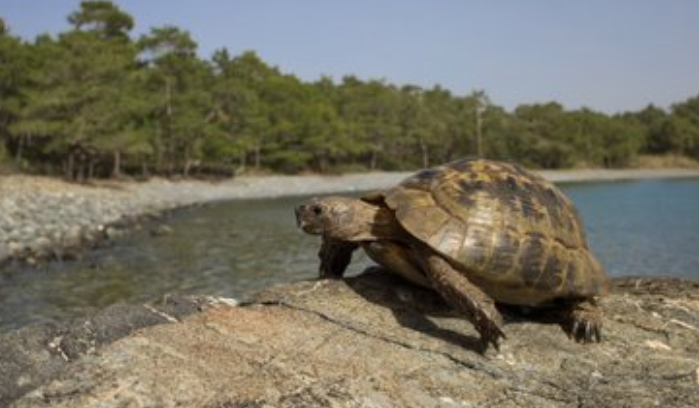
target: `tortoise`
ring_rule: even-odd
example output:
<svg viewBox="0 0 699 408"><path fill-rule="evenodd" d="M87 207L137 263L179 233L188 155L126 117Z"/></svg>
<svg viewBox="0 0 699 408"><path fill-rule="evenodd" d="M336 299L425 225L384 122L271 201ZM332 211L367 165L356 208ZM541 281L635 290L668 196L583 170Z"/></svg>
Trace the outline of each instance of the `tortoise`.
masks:
<svg viewBox="0 0 699 408"><path fill-rule="evenodd" d="M420 171L387 191L369 194L359 199L335 196L312 199L296 208L297 223L304 232L322 236L319 273L321 278L341 278L355 249L362 247L372 260L416 284L433 289L450 305L474 324L486 349L490 344L498 350L500 339L504 339L503 318L494 304L555 308L571 338L580 342L600 341L602 321L594 299L609 292L609 277L589 248L581 220L571 200L557 187L540 177L514 164L481 159L463 159L440 166Z"/></svg>

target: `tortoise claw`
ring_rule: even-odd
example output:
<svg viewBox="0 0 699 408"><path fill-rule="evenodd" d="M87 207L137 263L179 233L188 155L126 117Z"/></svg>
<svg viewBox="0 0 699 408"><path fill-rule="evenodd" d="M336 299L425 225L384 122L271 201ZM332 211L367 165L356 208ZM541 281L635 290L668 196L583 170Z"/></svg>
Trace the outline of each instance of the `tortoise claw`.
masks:
<svg viewBox="0 0 699 408"><path fill-rule="evenodd" d="M500 339L506 340L506 336L500 327L494 326L486 333L488 334L482 333L481 341L486 349L488 345L492 345L492 346L496 351L500 351L499 344Z"/></svg>
<svg viewBox="0 0 699 408"><path fill-rule="evenodd" d="M571 324L568 336L577 342L584 343L601 342L601 328L602 326L601 317L597 309L593 306L589 304L581 304L574 307L570 312L570 316Z"/></svg>
<svg viewBox="0 0 699 408"><path fill-rule="evenodd" d="M574 319L573 324L571 331L568 333L570 337L577 341L578 339L577 333L579 332L580 322L581 321L575 320Z"/></svg>
<svg viewBox="0 0 699 408"><path fill-rule="evenodd" d="M485 350L491 344L496 351L500 351L499 346L500 339L506 340L506 336L502 329L502 318L498 312L493 307L494 315L493 316L485 310L481 309L476 312L476 316L474 320L474 324L481 337L481 344Z"/></svg>

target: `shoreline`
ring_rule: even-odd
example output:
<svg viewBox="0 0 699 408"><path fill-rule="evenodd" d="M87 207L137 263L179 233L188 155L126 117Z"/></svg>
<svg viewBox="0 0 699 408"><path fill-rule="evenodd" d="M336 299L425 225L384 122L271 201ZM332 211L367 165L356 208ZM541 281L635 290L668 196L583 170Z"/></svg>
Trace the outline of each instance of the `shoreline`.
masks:
<svg viewBox="0 0 699 408"><path fill-rule="evenodd" d="M533 171L550 181L556 183L596 182L613 181L623 181L638 180L661 179L694 178L699 178L699 168L668 168L652 169L587 169L565 170L549 170Z"/></svg>
<svg viewBox="0 0 699 408"><path fill-rule="evenodd" d="M377 172L328 176L311 175L295 176L241 176L233 179L218 181L183 180L173 181L157 178L144 182L122 181L101 181L87 185L72 184L55 178L20 175L0 176L0 265L14 260L35 263L42 260L57 260L77 257L86 248L122 235L132 225L142 219L157 217L170 210L191 205L219 201L357 192L390 188L414 172ZM570 183L675 178L699 178L699 169L635 169L613 170L592 169L576 170L537 171L536 173L555 183Z"/></svg>

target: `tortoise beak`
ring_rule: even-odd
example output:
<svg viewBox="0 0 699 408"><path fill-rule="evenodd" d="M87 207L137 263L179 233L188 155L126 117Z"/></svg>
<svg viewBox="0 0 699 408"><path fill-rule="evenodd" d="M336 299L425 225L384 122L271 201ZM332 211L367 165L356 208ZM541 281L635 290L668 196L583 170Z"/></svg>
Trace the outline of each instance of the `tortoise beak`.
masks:
<svg viewBox="0 0 699 408"><path fill-rule="evenodd" d="M299 228L303 229L305 222L303 219L302 215L304 211L304 205L300 205L295 208L295 214L297 225Z"/></svg>
<svg viewBox="0 0 699 408"><path fill-rule="evenodd" d="M297 226L306 233L313 235L319 235L323 233L323 229L321 225L317 215L313 211L314 206L311 202L311 204L306 204L300 205L295 208L295 214L296 218Z"/></svg>
<svg viewBox="0 0 699 408"><path fill-rule="evenodd" d="M295 208L295 213L297 225L302 230L307 233L311 233L311 226L306 219L305 214L307 214L307 205L300 205Z"/></svg>

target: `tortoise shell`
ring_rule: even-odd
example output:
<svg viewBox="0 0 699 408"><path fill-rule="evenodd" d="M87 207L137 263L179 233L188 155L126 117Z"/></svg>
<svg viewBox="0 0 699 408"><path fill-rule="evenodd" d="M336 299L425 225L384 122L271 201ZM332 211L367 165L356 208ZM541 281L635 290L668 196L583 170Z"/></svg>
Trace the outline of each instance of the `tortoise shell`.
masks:
<svg viewBox="0 0 699 408"><path fill-rule="evenodd" d="M383 194L384 204L394 211L396 219L410 235L444 256L452 265L497 301L510 304L536 305L560 298L582 299L604 294L608 291L609 281L606 273L589 249L581 220L572 202L553 184L515 165L479 159L465 159L419 172Z"/></svg>

